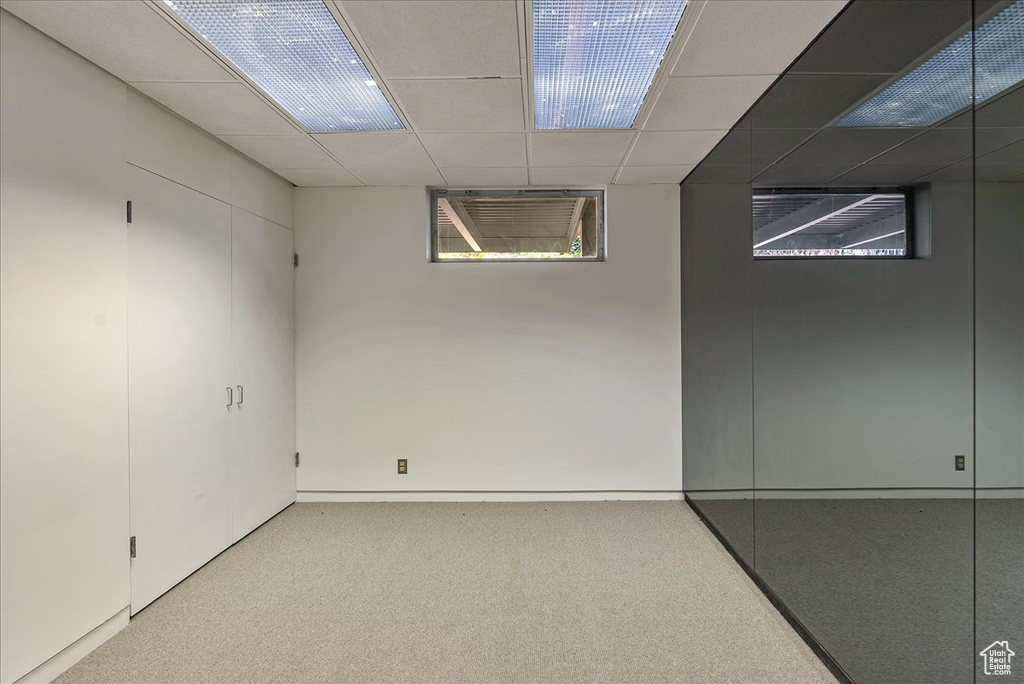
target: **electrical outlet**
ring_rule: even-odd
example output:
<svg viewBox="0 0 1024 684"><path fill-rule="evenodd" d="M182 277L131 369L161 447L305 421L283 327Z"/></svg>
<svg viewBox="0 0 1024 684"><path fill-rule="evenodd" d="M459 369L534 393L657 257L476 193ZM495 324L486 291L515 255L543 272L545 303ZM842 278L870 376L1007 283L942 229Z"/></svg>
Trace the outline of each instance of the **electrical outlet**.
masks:
<svg viewBox="0 0 1024 684"><path fill-rule="evenodd" d="M964 471L966 466L965 460L965 455L955 455L955 471Z"/></svg>
<svg viewBox="0 0 1024 684"><path fill-rule="evenodd" d="M397 471L399 475L407 474L408 468L407 459L398 459L398 469Z"/></svg>

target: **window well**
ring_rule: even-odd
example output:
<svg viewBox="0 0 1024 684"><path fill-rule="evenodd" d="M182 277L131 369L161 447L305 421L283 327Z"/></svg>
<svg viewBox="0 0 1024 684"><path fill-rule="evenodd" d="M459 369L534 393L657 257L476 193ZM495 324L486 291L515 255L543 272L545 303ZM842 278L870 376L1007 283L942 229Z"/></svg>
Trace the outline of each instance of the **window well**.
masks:
<svg viewBox="0 0 1024 684"><path fill-rule="evenodd" d="M535 0L533 6L533 75L535 129L554 129L631 128L680 20L686 4L685 0L618 0L614 2L595 0Z"/></svg>
<svg viewBox="0 0 1024 684"><path fill-rule="evenodd" d="M432 261L511 261L516 260L575 261L601 261L604 255L604 198L601 190L557 190L479 191L436 190L431 193L432 241Z"/></svg>
<svg viewBox="0 0 1024 684"><path fill-rule="evenodd" d="M403 129L403 125L329 10L321 0L277 0L260 2L232 0L163 0L190 27L292 116L312 132Z"/></svg>
<svg viewBox="0 0 1024 684"><path fill-rule="evenodd" d="M756 190L752 202L753 226L753 254L754 258L901 257L909 256L907 193L898 190L882 192L853 190L847 191Z"/></svg>

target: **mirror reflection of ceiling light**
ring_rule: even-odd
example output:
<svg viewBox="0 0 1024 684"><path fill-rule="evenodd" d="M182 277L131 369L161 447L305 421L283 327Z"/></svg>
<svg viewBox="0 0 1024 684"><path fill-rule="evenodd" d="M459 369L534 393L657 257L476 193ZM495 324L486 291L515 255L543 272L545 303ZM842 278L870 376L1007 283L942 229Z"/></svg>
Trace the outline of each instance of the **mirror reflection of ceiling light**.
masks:
<svg viewBox="0 0 1024 684"><path fill-rule="evenodd" d="M1024 0L1017 0L973 31L969 31L842 117L835 125L841 127L923 127L932 125L970 106L972 102L979 104L1024 80Z"/></svg>

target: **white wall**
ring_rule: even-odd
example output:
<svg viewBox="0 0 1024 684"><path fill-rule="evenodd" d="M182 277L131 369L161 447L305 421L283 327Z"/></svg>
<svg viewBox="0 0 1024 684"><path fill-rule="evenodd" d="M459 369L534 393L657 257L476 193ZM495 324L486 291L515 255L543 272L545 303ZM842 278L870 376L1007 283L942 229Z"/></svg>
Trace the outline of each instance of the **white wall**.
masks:
<svg viewBox="0 0 1024 684"><path fill-rule="evenodd" d="M124 219L125 85L46 38L5 11L0 11L0 81L2 106L0 252L0 521L0 598L0 682L18 678L121 611L129 601L128 510L126 225Z"/></svg>
<svg viewBox="0 0 1024 684"><path fill-rule="evenodd" d="M131 90L126 85L1 9L2 152L0 159L0 471L0 681L47 681L126 624L130 585L128 547L127 281L126 160L279 224L291 227L291 185Z"/></svg>
<svg viewBox="0 0 1024 684"><path fill-rule="evenodd" d="M431 264L428 259L429 200L425 188L297 189L295 207L299 268L297 276L297 437L301 460L297 488L302 492L486 491L681 490L678 190L677 186L612 186L608 192L608 254L606 263L493 263ZM396 475L396 458L409 458L409 475Z"/></svg>

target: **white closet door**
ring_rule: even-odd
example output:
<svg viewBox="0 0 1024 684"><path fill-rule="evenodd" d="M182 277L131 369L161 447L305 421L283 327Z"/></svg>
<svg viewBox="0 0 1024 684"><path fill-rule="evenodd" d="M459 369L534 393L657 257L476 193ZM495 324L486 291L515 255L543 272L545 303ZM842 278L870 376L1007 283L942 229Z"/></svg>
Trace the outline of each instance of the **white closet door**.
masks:
<svg viewBox="0 0 1024 684"><path fill-rule="evenodd" d="M132 535L136 537L137 557L132 561L131 614L137 612L231 544L231 417L227 389L231 384L231 217L230 206L138 168L128 166L134 219L129 228L129 357L130 497Z"/></svg>
<svg viewBox="0 0 1024 684"><path fill-rule="evenodd" d="M239 540L296 499L296 478L294 461L295 437L294 312L293 231L234 207L232 211L233 309L233 328L232 332L234 375L239 402L233 414L234 486L233 490L234 540Z"/></svg>

